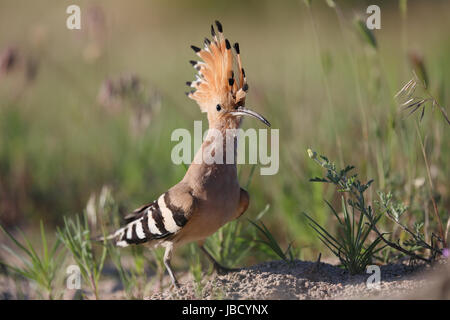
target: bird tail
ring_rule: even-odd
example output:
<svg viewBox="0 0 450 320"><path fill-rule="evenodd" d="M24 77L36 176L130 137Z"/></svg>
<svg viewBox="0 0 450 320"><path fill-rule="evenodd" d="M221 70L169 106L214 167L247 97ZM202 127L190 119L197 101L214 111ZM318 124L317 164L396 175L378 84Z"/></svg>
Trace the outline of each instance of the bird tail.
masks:
<svg viewBox="0 0 450 320"><path fill-rule="evenodd" d="M129 244L125 241L121 240L124 236L125 231L126 233L126 227L124 227L119 229L113 233L110 234L105 236L99 236L93 239L93 240L97 242L114 241L115 246L123 247L127 247Z"/></svg>
<svg viewBox="0 0 450 320"><path fill-rule="evenodd" d="M142 243L160 240L171 236L181 229L187 223L187 219L184 214L177 211L167 205L170 201L167 192L157 198L159 199L136 210L131 214L124 217L127 224L110 235L98 237L97 241L113 240L115 245L121 247L126 247L132 244L142 244Z"/></svg>

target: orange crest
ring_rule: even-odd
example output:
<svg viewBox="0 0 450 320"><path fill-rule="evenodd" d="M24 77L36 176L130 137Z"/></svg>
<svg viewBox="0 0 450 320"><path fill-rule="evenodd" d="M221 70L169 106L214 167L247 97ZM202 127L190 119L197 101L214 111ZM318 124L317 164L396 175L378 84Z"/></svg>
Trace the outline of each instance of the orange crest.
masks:
<svg viewBox="0 0 450 320"><path fill-rule="evenodd" d="M215 108L218 103L223 107L229 109L233 108L238 105L244 105L245 101L246 93L248 89L244 70L241 62L239 44L235 42L234 47L236 55L235 57L232 52L230 42L224 38L221 22L215 21L219 33L216 33L212 24L211 29L212 41L205 37L203 50L195 46L190 46L203 61L190 61L197 71L196 81L186 83L196 90L186 93L188 97L196 101L200 107L202 112L207 112L211 108ZM235 79L234 68L237 67L237 74Z"/></svg>

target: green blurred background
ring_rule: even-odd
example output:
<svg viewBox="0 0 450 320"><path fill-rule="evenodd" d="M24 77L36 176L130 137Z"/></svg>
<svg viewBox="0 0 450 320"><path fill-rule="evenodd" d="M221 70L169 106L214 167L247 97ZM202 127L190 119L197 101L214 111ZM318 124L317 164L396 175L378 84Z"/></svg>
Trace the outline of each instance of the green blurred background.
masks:
<svg viewBox="0 0 450 320"><path fill-rule="evenodd" d="M407 118L392 96L412 77L412 71L423 63L426 69L430 89L444 107L448 105L450 77L450 1L407 1L407 11L400 10L402 1L338 1L339 11L329 7L325 1L312 1L311 10L301 1L48 1L2 0L0 4L0 51L2 62L0 73L0 222L5 225L32 229L41 218L49 227L60 224L63 216L82 212L91 194L98 194L104 185L110 186L124 213L154 199L182 178L186 168L172 164L170 135L175 128L185 128L193 132L193 121L202 119L205 127L208 123L196 104L185 96L185 82L194 79L194 71L188 61L196 58L189 46L201 44L214 20L222 21L226 37L239 43L250 88L247 104L267 117L274 128L280 129L280 170L275 176L260 176L257 169L250 184L251 204L246 217L253 218L269 204L270 208L262 219L280 242L287 244L293 241L304 259L314 259L319 250L329 255L301 214L306 212L330 229L334 221L323 199L338 200L333 188L309 182L309 178L322 174L321 169L308 158L306 150L310 147L336 161L338 165L351 164L356 166L362 180L375 179L369 201L376 197L376 190L392 191L411 208L410 221L422 221L429 206L421 181L427 175L415 127L418 115ZM450 147L449 129L439 111L428 108L419 128L423 137L442 221L447 222L450 205L448 184ZM381 30L374 31L378 47L372 47L358 32L353 21L358 17L365 19L367 6L376 3L381 7ZM74 3L81 7L82 30L66 29L66 7ZM244 164L240 169L241 184L245 185L252 167ZM246 120L244 127L261 127L257 121Z"/></svg>

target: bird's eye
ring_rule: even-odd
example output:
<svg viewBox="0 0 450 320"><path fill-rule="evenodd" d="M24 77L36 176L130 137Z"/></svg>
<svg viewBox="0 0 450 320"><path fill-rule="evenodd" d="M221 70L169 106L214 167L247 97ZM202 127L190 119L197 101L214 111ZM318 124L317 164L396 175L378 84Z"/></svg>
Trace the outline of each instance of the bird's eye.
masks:
<svg viewBox="0 0 450 320"><path fill-rule="evenodd" d="M219 105L221 104L217 104L216 106L216 110L219 111L223 108Z"/></svg>
<svg viewBox="0 0 450 320"><path fill-rule="evenodd" d="M239 105L236 105L234 108L236 111L239 107Z"/></svg>

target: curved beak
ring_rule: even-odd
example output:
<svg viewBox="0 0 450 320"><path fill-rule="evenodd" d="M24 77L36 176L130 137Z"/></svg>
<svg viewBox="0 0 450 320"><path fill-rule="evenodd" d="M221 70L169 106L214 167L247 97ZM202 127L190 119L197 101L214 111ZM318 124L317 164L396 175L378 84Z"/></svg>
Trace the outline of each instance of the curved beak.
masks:
<svg viewBox="0 0 450 320"><path fill-rule="evenodd" d="M256 112L246 108L242 106L240 106L235 110L229 112L233 115L244 115L251 116L259 120L269 127L272 125L261 115Z"/></svg>

